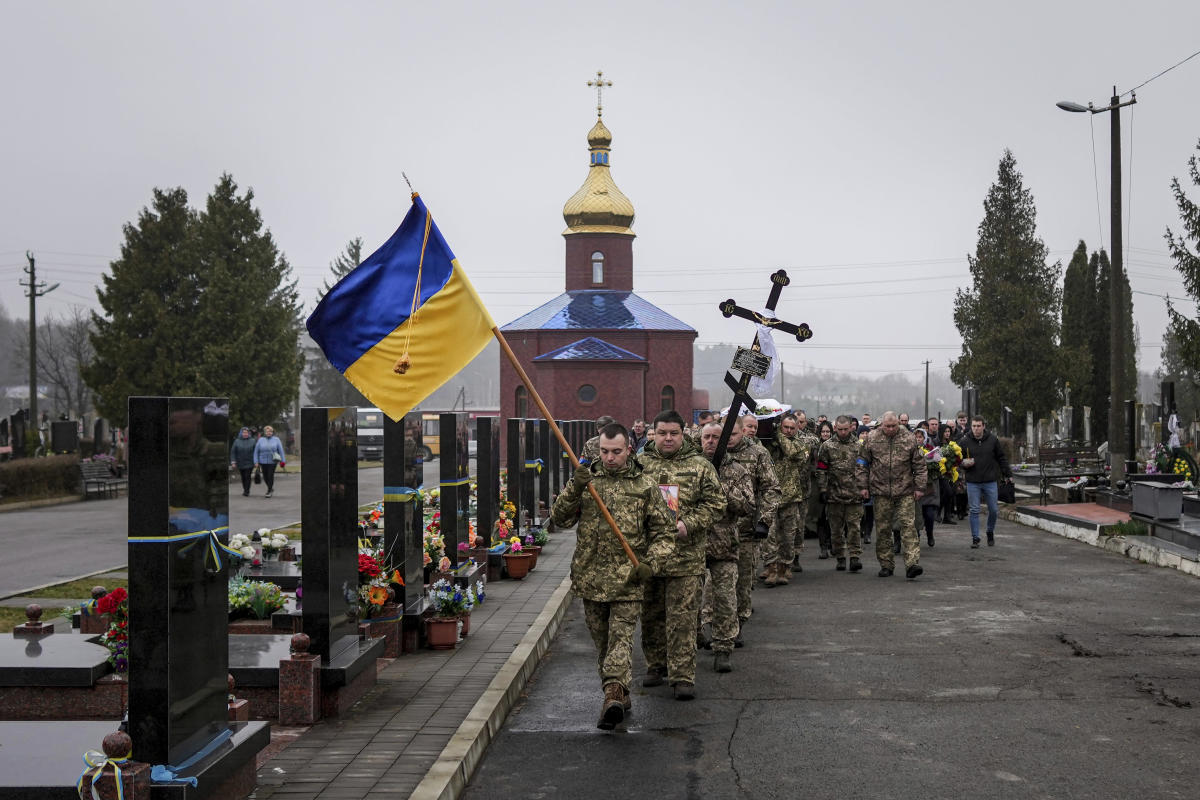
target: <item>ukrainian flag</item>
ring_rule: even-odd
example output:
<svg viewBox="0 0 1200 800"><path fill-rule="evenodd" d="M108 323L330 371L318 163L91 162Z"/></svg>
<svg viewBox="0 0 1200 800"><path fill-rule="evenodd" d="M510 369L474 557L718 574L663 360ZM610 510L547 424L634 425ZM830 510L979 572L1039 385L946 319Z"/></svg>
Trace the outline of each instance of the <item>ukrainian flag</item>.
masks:
<svg viewBox="0 0 1200 800"><path fill-rule="evenodd" d="M486 346L495 324L419 197L414 192L411 209L396 232L380 248L329 290L307 321L307 329L330 361L357 389L396 422L457 373Z"/></svg>

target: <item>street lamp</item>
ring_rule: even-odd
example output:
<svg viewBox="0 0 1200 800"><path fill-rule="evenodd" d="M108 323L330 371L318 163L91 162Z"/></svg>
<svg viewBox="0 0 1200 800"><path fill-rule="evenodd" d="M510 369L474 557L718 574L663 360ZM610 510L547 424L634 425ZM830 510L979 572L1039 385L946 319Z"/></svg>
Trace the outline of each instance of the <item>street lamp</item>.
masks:
<svg viewBox="0 0 1200 800"><path fill-rule="evenodd" d="M1108 436L1112 482L1123 479L1125 470L1125 450L1124 431L1121 424L1124 389L1124 341L1121 319L1123 275L1122 235L1120 108L1136 103L1136 96L1132 92L1130 101L1122 103L1114 85L1109 106L1095 107L1090 101L1087 106L1069 101L1061 101L1056 104L1062 110L1074 113L1097 113L1111 112L1111 183L1110 202L1111 211L1110 288L1110 403L1108 425Z"/></svg>

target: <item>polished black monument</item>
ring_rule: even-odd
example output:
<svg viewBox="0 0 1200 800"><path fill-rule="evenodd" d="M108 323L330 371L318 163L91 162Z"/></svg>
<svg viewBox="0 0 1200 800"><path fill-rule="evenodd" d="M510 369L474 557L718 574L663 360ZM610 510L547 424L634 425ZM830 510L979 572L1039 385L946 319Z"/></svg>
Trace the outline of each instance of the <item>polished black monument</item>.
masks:
<svg viewBox="0 0 1200 800"><path fill-rule="evenodd" d="M384 495L384 543L386 563L399 570L404 582L402 586L393 584L397 604L407 613L419 613L424 599L423 582L423 503L420 491L423 481L423 445L421 413L415 412L406 415L398 422L386 417L384 421L383 469Z"/></svg>

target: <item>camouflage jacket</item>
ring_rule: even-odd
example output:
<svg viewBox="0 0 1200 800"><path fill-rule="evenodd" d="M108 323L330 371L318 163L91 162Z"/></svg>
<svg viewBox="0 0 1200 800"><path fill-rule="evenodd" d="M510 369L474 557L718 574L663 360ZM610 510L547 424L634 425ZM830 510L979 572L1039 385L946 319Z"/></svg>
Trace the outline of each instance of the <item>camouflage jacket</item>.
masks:
<svg viewBox="0 0 1200 800"><path fill-rule="evenodd" d="M755 509L755 486L751 474L744 465L734 460L730 454L726 453L719 472L720 483L726 497L725 513L710 529L707 542L707 561L737 561L739 557L739 546L738 523L743 518L753 516Z"/></svg>
<svg viewBox="0 0 1200 800"><path fill-rule="evenodd" d="M819 487L826 497L826 502L841 503L862 503L861 491L867 488L866 462L863 453L863 446L852 433L844 442L836 434L819 446L816 457Z"/></svg>
<svg viewBox="0 0 1200 800"><path fill-rule="evenodd" d="M648 443L639 458L645 474L656 480L658 484L674 484L679 486L679 518L687 528L687 538L677 539L674 552L660 573L669 576L698 575L704 573L707 536L712 526L724 513L726 499L715 468L686 435L678 452L668 455L660 454L656 443Z"/></svg>
<svg viewBox="0 0 1200 800"><path fill-rule="evenodd" d="M776 511L781 501L781 493L771 459L764 447L751 437L746 437L735 447L730 447L727 452L736 461L744 466L751 475L755 488L756 514L739 518L738 523L739 534L742 540L752 539L755 522L762 521L768 528L773 523Z"/></svg>
<svg viewBox="0 0 1200 800"><path fill-rule="evenodd" d="M819 440L801 431L791 437L785 436L781 431L774 440L768 443L768 450L773 458L775 473L779 483L782 496L781 503L803 502L808 497L813 456Z"/></svg>
<svg viewBox="0 0 1200 800"><path fill-rule="evenodd" d="M868 434L864 447L864 456L867 462L869 471L868 488L873 497L895 498L910 494L918 489L925 490L927 481L927 472L923 452L910 432L901 429L890 439L880 427Z"/></svg>
<svg viewBox="0 0 1200 800"><path fill-rule="evenodd" d="M580 490L569 481L552 506L552 518L556 526L567 528L578 523L575 548L571 566L572 591L581 598L600 602L639 601L643 599L643 587L626 584L631 568L627 555L587 489ZM599 463L580 468L590 470L593 477L592 483L637 557L658 574L673 552L676 531L655 480L645 473L635 459L631 459L621 471L609 472Z"/></svg>
<svg viewBox="0 0 1200 800"><path fill-rule="evenodd" d="M591 463L598 462L600 454L599 445L599 435L595 435L586 441L581 453L578 456L580 461L587 461Z"/></svg>

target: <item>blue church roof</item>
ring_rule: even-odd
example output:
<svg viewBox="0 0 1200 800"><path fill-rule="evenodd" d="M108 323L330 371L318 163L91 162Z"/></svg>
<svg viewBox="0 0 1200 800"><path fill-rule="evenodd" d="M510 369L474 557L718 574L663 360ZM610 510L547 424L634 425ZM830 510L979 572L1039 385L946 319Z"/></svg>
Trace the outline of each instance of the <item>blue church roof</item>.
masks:
<svg viewBox="0 0 1200 800"><path fill-rule="evenodd" d="M564 293L502 327L503 331L539 330L569 330L638 329L694 332L693 328L632 292L604 290L583 290Z"/></svg>
<svg viewBox="0 0 1200 800"><path fill-rule="evenodd" d="M535 357L533 361L574 361L597 360L640 362L644 363L646 359L642 356L595 337L587 337L577 341Z"/></svg>

